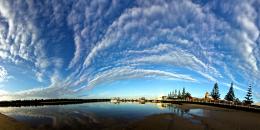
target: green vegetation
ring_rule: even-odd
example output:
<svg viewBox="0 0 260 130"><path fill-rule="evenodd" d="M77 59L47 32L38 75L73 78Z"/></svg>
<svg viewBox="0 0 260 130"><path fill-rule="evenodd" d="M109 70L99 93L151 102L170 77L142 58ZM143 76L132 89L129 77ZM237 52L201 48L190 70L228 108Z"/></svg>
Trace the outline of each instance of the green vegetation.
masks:
<svg viewBox="0 0 260 130"><path fill-rule="evenodd" d="M191 98L191 95L188 91L187 93L184 87L182 90L182 92L179 90L176 90L176 89L168 94L168 99L184 99ZM178 91L178 95L177 92Z"/></svg>
<svg viewBox="0 0 260 130"><path fill-rule="evenodd" d="M225 96L225 100L221 100L220 97L219 88L218 83L215 83L213 88L210 94L211 98L209 96L209 99L220 100L222 102L230 101L228 102L232 103L231 102L238 104L240 104L251 105L253 103L252 92L252 87L253 86L249 85L246 96L245 97L245 101L244 99L242 103L239 99L240 98L236 98L233 85L234 86L233 82L232 81L229 90ZM176 90L176 89L168 94L168 99L188 99L186 98L192 99L192 97L190 93L188 91L187 93L184 87L181 92L181 90ZM206 99L201 99L201 100L205 100ZM210 100L207 99L209 102Z"/></svg>
<svg viewBox="0 0 260 130"><path fill-rule="evenodd" d="M252 92L252 87L253 86L249 85L246 96L245 97L244 103L248 105L251 105L253 103Z"/></svg>
<svg viewBox="0 0 260 130"><path fill-rule="evenodd" d="M235 97L234 91L233 88L233 82L232 82L229 90L226 96L225 95L225 100L229 101L233 101L237 100ZM239 99L238 98L238 100L239 100Z"/></svg>
<svg viewBox="0 0 260 130"><path fill-rule="evenodd" d="M211 93L211 97L215 100L219 100L220 99L219 88L217 83L215 83L213 89Z"/></svg>

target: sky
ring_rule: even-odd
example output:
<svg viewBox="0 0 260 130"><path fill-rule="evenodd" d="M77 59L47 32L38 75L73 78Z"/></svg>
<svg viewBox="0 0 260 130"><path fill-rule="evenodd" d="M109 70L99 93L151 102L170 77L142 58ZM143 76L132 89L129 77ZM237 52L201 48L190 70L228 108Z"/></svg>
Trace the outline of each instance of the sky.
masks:
<svg viewBox="0 0 260 130"><path fill-rule="evenodd" d="M203 97L206 91L210 92L217 81L222 99L226 95L232 81L234 83L235 95L243 101L249 84L253 86L253 97L256 102L260 102L260 39L259 35L260 23L260 0L214 0L210 1L202 0L82 0L0 0L0 100L46 98L106 98L119 96L124 97L137 97L144 96L152 98L164 95L175 89L180 89L184 86L194 97Z"/></svg>

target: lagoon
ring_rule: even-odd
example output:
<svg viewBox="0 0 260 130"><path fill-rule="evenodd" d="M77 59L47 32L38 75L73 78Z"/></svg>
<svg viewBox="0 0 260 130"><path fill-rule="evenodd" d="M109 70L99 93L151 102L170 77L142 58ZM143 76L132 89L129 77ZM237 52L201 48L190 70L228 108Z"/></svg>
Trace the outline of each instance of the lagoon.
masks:
<svg viewBox="0 0 260 130"><path fill-rule="evenodd" d="M8 117L6 120L11 120L9 126L13 129L23 129L20 127L25 127L24 129L28 128L36 130L66 130L105 129L175 129L238 129L251 129L260 130L260 114L258 113L247 112L222 108L208 106L187 104L180 105L176 104L156 103L147 103L143 104L136 102L117 103L103 102L96 102L94 103L75 104L67 105L35 106L27 107L0 107L0 113ZM22 124L17 127L13 127L12 122ZM4 128L8 129L8 126ZM0 128L2 130L1 125Z"/></svg>

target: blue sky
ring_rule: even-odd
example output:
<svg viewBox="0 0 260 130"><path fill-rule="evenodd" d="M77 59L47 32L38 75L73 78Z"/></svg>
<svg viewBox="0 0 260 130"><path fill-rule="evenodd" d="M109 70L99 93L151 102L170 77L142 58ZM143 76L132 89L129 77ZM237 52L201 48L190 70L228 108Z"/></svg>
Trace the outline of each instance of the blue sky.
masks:
<svg viewBox="0 0 260 130"><path fill-rule="evenodd" d="M127 97L137 97L141 96L154 97L165 95L170 91L184 87L194 96L202 97L206 91L210 92L215 82L219 83L220 90L222 99L227 92L231 82L235 84L235 93L242 101L249 84L253 86L254 101L260 101L260 88L259 84L260 74L260 39L259 35L260 23L259 0L233 0L227 1L223 0L203 1L178 0L174 1L162 0L89 0L65 0L61 1L49 0L40 1L34 0L23 1L9 0L0 0L0 100L42 98L102 98L118 96Z"/></svg>

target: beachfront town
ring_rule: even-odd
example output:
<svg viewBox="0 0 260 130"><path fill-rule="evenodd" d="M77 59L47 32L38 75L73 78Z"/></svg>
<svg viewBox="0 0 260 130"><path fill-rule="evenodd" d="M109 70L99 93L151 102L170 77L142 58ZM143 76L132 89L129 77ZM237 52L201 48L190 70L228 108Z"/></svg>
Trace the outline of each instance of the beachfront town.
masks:
<svg viewBox="0 0 260 130"><path fill-rule="evenodd" d="M255 109L258 111L260 110L259 106L253 104L253 100L252 95L253 97L252 89L252 85L249 85L245 96L243 100L241 100L235 96L234 89L234 85L235 84L231 83L230 87L225 96L223 100L222 98L221 100L219 90L218 83L215 83L211 92L205 92L204 96L201 98L193 97L190 92L186 91L185 87L180 90L174 89L174 90L168 93L168 95L161 96L155 99L146 99L145 97L141 97L136 99L132 99L122 98L116 97L111 99L111 102L115 103L126 102L138 102L142 104L147 103L145 102L162 103L173 103L177 104L188 103L217 106L224 107L239 109L246 109L250 108L250 110Z"/></svg>

